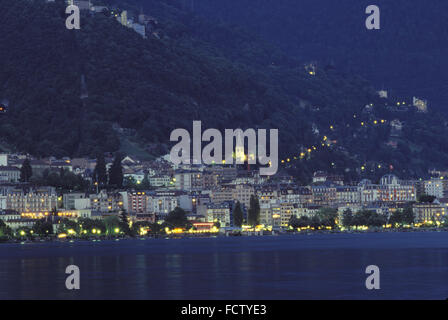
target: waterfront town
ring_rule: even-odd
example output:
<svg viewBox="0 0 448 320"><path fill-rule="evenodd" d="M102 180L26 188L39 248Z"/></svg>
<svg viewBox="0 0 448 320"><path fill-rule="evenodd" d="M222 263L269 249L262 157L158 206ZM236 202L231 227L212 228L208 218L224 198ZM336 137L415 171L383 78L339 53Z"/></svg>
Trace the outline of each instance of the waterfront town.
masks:
<svg viewBox="0 0 448 320"><path fill-rule="evenodd" d="M26 154L2 153L0 159L0 237L27 237L33 234L52 234L62 238L83 235L87 236L169 234L211 234L272 233L290 231L332 231L381 229L446 226L448 205L448 173L434 170L425 178L407 179L394 175L393 170L376 181L367 180L347 181L341 176L321 171L314 172L312 179L307 185L300 184L283 171L271 177L261 176L258 169L243 165L218 164L212 165L175 165L169 160L169 155L148 161L129 156L104 154L96 158L61 158L51 157L38 159ZM98 5L86 0L68 0L67 5L76 5L79 9L92 15L105 14L125 27L132 29L143 37L159 39L163 33L156 18L145 14ZM391 129L386 145L393 149L397 149L399 138L403 136L403 122L398 119L387 120L374 117L373 103L363 107L362 113L368 120L360 120L359 126L364 129L370 124L375 127L390 125ZM411 102L399 102L386 108L395 114L404 113L413 110L424 115L428 110L426 100L414 97ZM336 140L320 133L314 122L312 127L314 136L322 135L322 148L336 147L340 152L347 152ZM298 156L281 160L282 165L297 160L310 159L311 155L321 144L314 146L302 146ZM316 76L316 65L310 64L304 66L310 76ZM88 96L83 75L81 100ZM382 98L388 98L388 91L382 90L377 93ZM0 105L0 112L6 113L7 106ZM335 129L336 124L329 124L330 133ZM363 173L368 168L364 165L360 169ZM379 170L385 164L376 163Z"/></svg>
<svg viewBox="0 0 448 320"><path fill-rule="evenodd" d="M377 182L365 179L358 182L345 183L342 177L316 171L309 186L298 185L293 178L282 172L272 177L260 176L258 171L243 165L174 165L169 160L169 155L149 161L141 161L133 157L108 154L97 159L85 158L53 158L35 159L25 154L0 154L0 216L3 234L7 228L11 235L26 236L36 232L36 224L51 226L45 232L61 238L82 233L89 237L116 233L121 234L129 227L138 227L136 235L146 235L157 229L165 234L229 234L248 231L260 234L293 230L299 231L314 230L343 230L352 227L359 230L367 230L371 226L383 228L427 226L431 227L444 226L448 205L447 191L448 185L444 172L431 171L431 179L403 180L392 174L385 175ZM91 226L82 230L76 227L83 224Z"/></svg>

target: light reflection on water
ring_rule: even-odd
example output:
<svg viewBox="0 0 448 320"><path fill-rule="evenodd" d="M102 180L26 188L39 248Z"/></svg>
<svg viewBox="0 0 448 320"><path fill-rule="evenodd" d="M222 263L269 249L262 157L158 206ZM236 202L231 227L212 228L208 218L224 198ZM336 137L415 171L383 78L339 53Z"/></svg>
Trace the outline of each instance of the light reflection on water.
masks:
<svg viewBox="0 0 448 320"><path fill-rule="evenodd" d="M448 299L448 233L380 233L375 234L347 234L300 236L214 238L165 240L146 240L24 244L0 244L0 299L236 299ZM381 272L381 290L369 291L365 289L365 267L372 264L379 265ZM73 263L81 269L81 291L68 291L65 287L65 268Z"/></svg>

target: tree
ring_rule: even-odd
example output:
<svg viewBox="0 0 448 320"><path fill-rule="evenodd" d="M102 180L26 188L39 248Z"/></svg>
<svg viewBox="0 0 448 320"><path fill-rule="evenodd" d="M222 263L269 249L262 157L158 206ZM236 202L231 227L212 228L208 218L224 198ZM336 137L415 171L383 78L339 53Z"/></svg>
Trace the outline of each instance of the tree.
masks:
<svg viewBox="0 0 448 320"><path fill-rule="evenodd" d="M296 229L300 227L301 227L300 221L297 217L296 215L292 215L290 218L288 225L294 229Z"/></svg>
<svg viewBox="0 0 448 320"><path fill-rule="evenodd" d="M371 214L368 221L368 226L376 227L380 227L387 223L387 217L381 214L379 214L375 212L371 212Z"/></svg>
<svg viewBox="0 0 448 320"><path fill-rule="evenodd" d="M129 219L128 214L125 209L121 209L123 210L120 210L119 218L120 222L120 227L124 233L129 235L131 232L131 230L129 226Z"/></svg>
<svg viewBox="0 0 448 320"><path fill-rule="evenodd" d="M393 225L397 224L401 225L402 224L410 224L414 223L415 217L415 215L413 211L411 206L408 206L402 210L398 210L392 213L391 217L390 215L389 223Z"/></svg>
<svg viewBox="0 0 448 320"><path fill-rule="evenodd" d="M20 228L15 230L15 236L22 238L26 237L26 238L31 235L31 233L32 229L28 227L22 227Z"/></svg>
<svg viewBox="0 0 448 320"><path fill-rule="evenodd" d="M144 179L142 181L140 186L142 190L146 190L151 188L150 182L149 179L148 174L145 174Z"/></svg>
<svg viewBox="0 0 448 320"><path fill-rule="evenodd" d="M297 227L304 228L304 227L313 226L313 221L307 216L301 216L301 217L297 219Z"/></svg>
<svg viewBox="0 0 448 320"><path fill-rule="evenodd" d="M161 225L157 223L152 223L150 226L150 233L154 235L160 234L165 232Z"/></svg>
<svg viewBox="0 0 448 320"><path fill-rule="evenodd" d="M81 233L89 234L93 234L97 235L106 233L106 228L105 224L103 220L86 218L81 218L77 220L80 227Z"/></svg>
<svg viewBox="0 0 448 320"><path fill-rule="evenodd" d="M2 219L1 221L0 219L0 240L5 239L5 240L13 234L12 229L7 226Z"/></svg>
<svg viewBox="0 0 448 320"><path fill-rule="evenodd" d="M124 186L129 189L137 188L137 184L135 178L131 176L126 176L128 177L124 178Z"/></svg>
<svg viewBox="0 0 448 320"><path fill-rule="evenodd" d="M79 234L80 229L78 224L75 221L65 218L59 221L58 229L58 232L63 233L68 233L69 230L73 230L76 234Z"/></svg>
<svg viewBox="0 0 448 320"><path fill-rule="evenodd" d="M403 215L402 219L403 223L408 224L413 224L415 221L415 214L411 206L406 206L403 211L402 215Z"/></svg>
<svg viewBox="0 0 448 320"><path fill-rule="evenodd" d="M173 211L170 212L165 220L166 223L172 228L186 228L189 226L189 222L186 216L186 212L182 209L180 207L176 207Z"/></svg>
<svg viewBox="0 0 448 320"><path fill-rule="evenodd" d="M395 226L395 224L401 224L402 220L402 212L401 210L397 210L391 214L389 218L389 223L393 226Z"/></svg>
<svg viewBox="0 0 448 320"><path fill-rule="evenodd" d="M431 203L437 198L434 196L429 195L423 194L425 195L420 195L418 198L418 202L425 203Z"/></svg>
<svg viewBox="0 0 448 320"><path fill-rule="evenodd" d="M248 213L248 223L253 226L258 225L259 223L260 209L259 202L258 198L254 195L251 195L250 202L250 207Z"/></svg>
<svg viewBox="0 0 448 320"><path fill-rule="evenodd" d="M106 165L103 153L98 153L96 166L93 174L95 181L96 182L100 185L105 185L107 182L107 174Z"/></svg>
<svg viewBox="0 0 448 320"><path fill-rule="evenodd" d="M39 219L34 225L32 229L33 229L34 233L38 235L45 236L53 234L53 227L52 223L43 219Z"/></svg>
<svg viewBox="0 0 448 320"><path fill-rule="evenodd" d="M336 226L336 221L338 215L337 210L338 209L327 208L322 208L317 212L316 216L319 220L321 226L329 226L333 228Z"/></svg>
<svg viewBox="0 0 448 320"><path fill-rule="evenodd" d="M62 166L59 171L59 175L62 182L63 181L65 177L66 169L65 170Z"/></svg>
<svg viewBox="0 0 448 320"><path fill-rule="evenodd" d="M160 226L161 225L155 224L150 223L152 222L144 221L139 221L134 223L133 222L131 230L133 236L134 235L141 235L141 232L146 230L148 232L152 233L157 233L160 229ZM156 229L155 228L156 227L155 225L159 226L159 228ZM155 232L154 232L154 228L155 229Z"/></svg>
<svg viewBox="0 0 448 320"><path fill-rule="evenodd" d="M110 216L106 218L105 217L104 222L106 230L106 234L111 235L117 234L116 233L116 229L118 228L119 230L121 226L121 222L119 217L115 216Z"/></svg>
<svg viewBox="0 0 448 320"><path fill-rule="evenodd" d="M342 224L344 227L348 227L352 226L353 220L353 214L351 210L349 209L348 209L344 211L342 217Z"/></svg>
<svg viewBox="0 0 448 320"><path fill-rule="evenodd" d="M233 221L235 226L240 227L242 226L244 217L243 216L243 211L242 211L240 202L238 201L235 206L233 213Z"/></svg>
<svg viewBox="0 0 448 320"><path fill-rule="evenodd" d="M27 157L24 161L20 170L20 181L23 182L29 182L33 174L32 172L32 168L30 162L30 161Z"/></svg>
<svg viewBox="0 0 448 320"><path fill-rule="evenodd" d="M376 227L380 227L386 223L388 218L383 215L373 211L367 210L363 210L353 215L352 225L357 226L361 226L363 225Z"/></svg>
<svg viewBox="0 0 448 320"><path fill-rule="evenodd" d="M121 163L122 158L121 154L117 153L115 157L112 165L109 171L109 185L115 186L119 188L123 187L123 171Z"/></svg>

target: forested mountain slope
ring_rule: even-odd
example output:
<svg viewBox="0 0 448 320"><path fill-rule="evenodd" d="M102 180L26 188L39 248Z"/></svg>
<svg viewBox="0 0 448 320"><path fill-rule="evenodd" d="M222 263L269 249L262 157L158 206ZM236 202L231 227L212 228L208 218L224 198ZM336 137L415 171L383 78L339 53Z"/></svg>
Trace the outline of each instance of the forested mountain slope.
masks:
<svg viewBox="0 0 448 320"><path fill-rule="evenodd" d="M262 37L253 36L246 28L222 23L212 23L173 3L160 0L146 1L142 6L144 11L158 19L158 37L150 35L145 39L131 29L122 26L114 19L103 14L90 15L83 12L80 30L66 30L65 25L65 6L60 0L46 5L45 1L0 0L0 38L4 49L0 50L0 98L8 101L8 112L0 115L0 145L40 156L93 155L97 152L121 150L124 132L143 147L152 146L151 153L160 154L169 151L169 134L175 128L190 128L193 120L201 120L204 128L279 128L280 151L286 167L304 180L316 169L354 175L365 165L364 175L379 175L392 166L404 175L422 174L430 167L442 167L448 159L444 152L448 146L443 138L447 132L444 120L435 113L397 112L385 107L395 102L379 98L372 85L355 73L343 72L328 65L317 65L314 73L304 66L306 61L291 57ZM127 9L130 18L139 12L141 5L138 1L115 1L120 9ZM395 140L396 146L387 145L391 138L391 122L397 119L404 123L403 130ZM373 109L366 112L365 106L371 104ZM307 154L300 161L302 151ZM102 1L111 7L112 2Z"/></svg>

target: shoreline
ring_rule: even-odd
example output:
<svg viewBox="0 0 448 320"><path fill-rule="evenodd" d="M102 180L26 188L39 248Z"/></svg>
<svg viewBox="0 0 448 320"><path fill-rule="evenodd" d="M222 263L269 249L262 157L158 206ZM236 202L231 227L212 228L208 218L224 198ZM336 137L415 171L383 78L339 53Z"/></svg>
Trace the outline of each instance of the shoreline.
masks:
<svg viewBox="0 0 448 320"><path fill-rule="evenodd" d="M253 232L244 232L240 234L233 234L228 235L224 234L209 234L195 235L187 234L183 235L179 234L175 235L161 235L145 237L141 236L133 237L129 236L121 237L110 237L106 236L93 238L94 237L84 238L68 238L58 239L57 237L53 238L19 239L10 239L3 241L0 240L0 246L3 244L46 243L55 242L53 243L82 242L115 241L140 240L167 239L165 240L182 239L209 238L248 237L273 237L285 235L308 235L331 234L357 234L380 233L401 233L424 232L428 233L437 232L448 232L448 227L441 228L406 228L359 230L346 230L342 231L338 230L300 231L288 231L276 233L273 234L265 232L261 234Z"/></svg>

